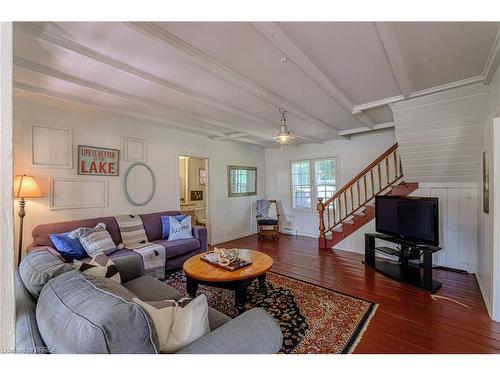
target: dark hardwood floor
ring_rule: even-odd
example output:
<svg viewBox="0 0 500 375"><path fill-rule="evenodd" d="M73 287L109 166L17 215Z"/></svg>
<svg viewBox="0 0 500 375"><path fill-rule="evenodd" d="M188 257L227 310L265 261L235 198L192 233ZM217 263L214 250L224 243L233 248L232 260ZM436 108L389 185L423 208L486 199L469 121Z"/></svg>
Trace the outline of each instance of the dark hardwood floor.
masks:
<svg viewBox="0 0 500 375"><path fill-rule="evenodd" d="M435 295L451 298L468 306L466 307L446 299L432 299L431 294L416 288L398 283L376 272L362 264L363 255L339 250L333 251L321 250L317 249L317 240L307 237L282 235L278 241L265 240L260 242L255 235L227 242L217 246L255 249L269 254L274 260L273 271L326 287L341 292L378 303L378 308L361 341L355 349L356 353L500 353L500 323L493 322L489 317L476 280L475 276L440 270L434 270L434 278L442 282L442 286Z"/></svg>

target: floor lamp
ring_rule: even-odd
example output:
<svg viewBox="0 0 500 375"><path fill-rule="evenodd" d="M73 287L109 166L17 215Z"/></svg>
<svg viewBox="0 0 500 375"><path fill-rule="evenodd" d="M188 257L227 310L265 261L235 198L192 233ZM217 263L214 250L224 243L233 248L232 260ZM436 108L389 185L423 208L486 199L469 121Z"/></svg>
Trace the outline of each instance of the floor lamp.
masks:
<svg viewBox="0 0 500 375"><path fill-rule="evenodd" d="M18 260L17 264L19 265L21 260L22 252L23 230L23 221L25 214L26 216L25 205L26 203L25 198L42 198L43 195L35 180L33 176L21 175L17 175L14 179L14 198L20 198L19 205L19 210L18 214L20 219L19 224L19 241L18 256Z"/></svg>

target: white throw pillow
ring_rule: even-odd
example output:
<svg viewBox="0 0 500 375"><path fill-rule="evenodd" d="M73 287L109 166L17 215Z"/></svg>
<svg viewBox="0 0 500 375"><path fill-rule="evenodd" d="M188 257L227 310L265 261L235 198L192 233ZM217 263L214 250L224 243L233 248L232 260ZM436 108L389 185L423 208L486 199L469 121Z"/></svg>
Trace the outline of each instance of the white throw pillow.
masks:
<svg viewBox="0 0 500 375"><path fill-rule="evenodd" d="M205 295L202 294L192 300L189 298L184 298L178 301L173 300L155 301L143 301L137 298L132 300L148 312L152 319L157 330L161 353L174 353L209 333L210 331L208 315L208 304Z"/></svg>
<svg viewBox="0 0 500 375"><path fill-rule="evenodd" d="M169 221L170 227L169 236L167 240L168 241L183 239L188 239L193 238L192 231L191 218L189 215L180 221L173 216L169 216Z"/></svg>

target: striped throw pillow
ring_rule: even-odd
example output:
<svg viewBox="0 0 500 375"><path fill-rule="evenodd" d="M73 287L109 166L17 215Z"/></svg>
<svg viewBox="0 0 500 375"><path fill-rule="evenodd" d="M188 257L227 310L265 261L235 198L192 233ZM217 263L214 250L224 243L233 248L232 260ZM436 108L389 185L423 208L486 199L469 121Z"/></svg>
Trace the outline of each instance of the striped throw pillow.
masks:
<svg viewBox="0 0 500 375"><path fill-rule="evenodd" d="M108 257L104 254L98 254L89 261L85 262L76 259L73 263L73 267L81 272L86 276L90 276L106 278L118 283L121 284L121 278L118 269L113 261Z"/></svg>
<svg viewBox="0 0 500 375"><path fill-rule="evenodd" d="M83 247L87 254L91 257L101 253L108 255L117 250L117 247L113 241L110 235L106 229L106 224L100 223L93 228L79 228L69 233L68 236L71 238L78 238Z"/></svg>

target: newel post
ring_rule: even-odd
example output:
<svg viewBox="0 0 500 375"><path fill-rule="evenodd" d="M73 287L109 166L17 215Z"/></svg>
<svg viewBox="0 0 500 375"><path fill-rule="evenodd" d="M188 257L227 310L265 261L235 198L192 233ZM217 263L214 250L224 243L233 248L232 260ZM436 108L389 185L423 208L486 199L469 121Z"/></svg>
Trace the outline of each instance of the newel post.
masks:
<svg viewBox="0 0 500 375"><path fill-rule="evenodd" d="M319 248L323 248L322 249L326 248L325 224L324 223L324 210L325 208L323 202L323 198L318 198L317 210L319 215L319 237L318 241Z"/></svg>

